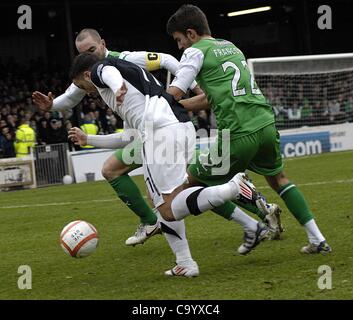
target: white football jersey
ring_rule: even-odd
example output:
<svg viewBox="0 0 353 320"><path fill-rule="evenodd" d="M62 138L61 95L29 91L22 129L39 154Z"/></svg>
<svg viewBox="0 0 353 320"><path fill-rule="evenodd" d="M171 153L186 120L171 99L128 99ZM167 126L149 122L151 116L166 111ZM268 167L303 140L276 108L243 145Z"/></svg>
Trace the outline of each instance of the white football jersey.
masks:
<svg viewBox="0 0 353 320"><path fill-rule="evenodd" d="M159 128L176 123L190 121L186 111L170 94L166 93L163 87L155 77L147 71L132 63L115 57L109 57L93 65L91 73L91 80L98 90L105 103L125 121L128 127L139 130L143 138L145 133L147 123L155 128ZM121 87L124 82L127 89L122 105L117 106L116 99L116 93Z"/></svg>

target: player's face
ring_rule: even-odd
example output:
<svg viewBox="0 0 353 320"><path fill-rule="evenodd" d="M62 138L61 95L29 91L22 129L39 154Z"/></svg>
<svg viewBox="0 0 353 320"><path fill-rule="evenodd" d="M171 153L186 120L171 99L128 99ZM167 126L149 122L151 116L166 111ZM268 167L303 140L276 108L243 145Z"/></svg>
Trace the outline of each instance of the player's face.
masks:
<svg viewBox="0 0 353 320"><path fill-rule="evenodd" d="M96 88L93 84L90 79L90 72L86 71L83 76L73 80L73 83L78 87L84 90L89 94L93 94L97 93L97 89Z"/></svg>
<svg viewBox="0 0 353 320"><path fill-rule="evenodd" d="M179 32L174 32L172 35L174 40L177 42L178 47L180 50L184 50L188 48L193 44L191 40L186 36L183 33Z"/></svg>
<svg viewBox="0 0 353 320"><path fill-rule="evenodd" d="M76 41L76 47L79 53L89 52L94 54L98 56L101 59L105 58L105 54L106 48L104 40L102 39L99 41L93 38L89 35L86 38L79 42Z"/></svg>

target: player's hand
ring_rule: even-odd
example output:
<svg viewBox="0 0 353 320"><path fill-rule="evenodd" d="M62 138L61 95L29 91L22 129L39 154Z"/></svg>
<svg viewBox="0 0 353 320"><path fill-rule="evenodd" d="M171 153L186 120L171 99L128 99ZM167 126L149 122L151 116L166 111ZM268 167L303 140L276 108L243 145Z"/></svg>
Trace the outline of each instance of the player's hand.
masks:
<svg viewBox="0 0 353 320"><path fill-rule="evenodd" d="M193 90L192 88L192 92L196 95L204 94L204 93L200 86L198 85L197 84L194 88Z"/></svg>
<svg viewBox="0 0 353 320"><path fill-rule="evenodd" d="M124 82L122 86L116 93L116 100L117 106L119 106L123 103L125 95L126 94L128 89L127 88Z"/></svg>
<svg viewBox="0 0 353 320"><path fill-rule="evenodd" d="M45 112L50 111L53 105L53 100L54 98L52 93L50 91L47 96L38 91L36 91L32 93L32 98L34 103L40 110Z"/></svg>
<svg viewBox="0 0 353 320"><path fill-rule="evenodd" d="M68 137L74 144L78 145L83 146L87 145L87 134L86 134L80 129L76 127L74 127L70 129L68 133L69 133Z"/></svg>

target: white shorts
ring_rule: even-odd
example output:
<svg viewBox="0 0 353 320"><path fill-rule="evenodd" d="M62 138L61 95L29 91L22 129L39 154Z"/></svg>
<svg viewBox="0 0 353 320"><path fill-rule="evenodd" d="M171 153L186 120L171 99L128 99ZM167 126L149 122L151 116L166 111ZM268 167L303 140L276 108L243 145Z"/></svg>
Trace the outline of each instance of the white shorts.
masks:
<svg viewBox="0 0 353 320"><path fill-rule="evenodd" d="M187 165L192 159L195 148L196 135L194 127L190 121L185 123L178 123L170 125L154 130L153 135L148 138L143 144L142 151L144 178L151 198L155 207L158 207L164 203L163 194L170 194L178 187L187 181Z"/></svg>

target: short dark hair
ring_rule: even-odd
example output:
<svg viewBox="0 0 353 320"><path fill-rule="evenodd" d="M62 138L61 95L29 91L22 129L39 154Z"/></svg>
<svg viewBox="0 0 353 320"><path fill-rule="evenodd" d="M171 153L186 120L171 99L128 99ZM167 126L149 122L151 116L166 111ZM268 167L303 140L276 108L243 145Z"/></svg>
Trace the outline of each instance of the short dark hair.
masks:
<svg viewBox="0 0 353 320"><path fill-rule="evenodd" d="M100 60L95 54L89 52L85 52L85 53L78 54L74 59L71 66L70 73L70 78L71 80L76 79L83 74L84 71L90 71L94 64Z"/></svg>
<svg viewBox="0 0 353 320"><path fill-rule="evenodd" d="M167 23L167 32L170 36L175 32L180 32L186 36L186 29L194 29L199 36L206 35L211 35L211 33L208 22L206 16L200 8L196 6L188 4L185 4L180 7L169 19Z"/></svg>

